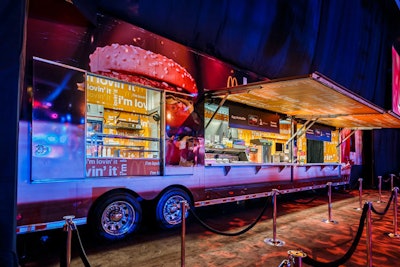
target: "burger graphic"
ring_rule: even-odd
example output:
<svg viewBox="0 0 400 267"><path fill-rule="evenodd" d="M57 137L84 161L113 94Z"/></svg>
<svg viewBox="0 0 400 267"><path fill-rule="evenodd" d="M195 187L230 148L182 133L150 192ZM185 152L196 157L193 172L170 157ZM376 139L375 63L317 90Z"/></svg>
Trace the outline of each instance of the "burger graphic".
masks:
<svg viewBox="0 0 400 267"><path fill-rule="evenodd" d="M97 47L95 51L89 56L90 61L89 63L90 71L94 73L116 79L170 91L188 94L195 96L199 93L194 79L186 69L173 60L163 55L132 45L127 45L113 44L102 47ZM186 99L179 97L168 95L166 102L166 123L171 127L176 128L183 124L193 111L193 103Z"/></svg>
<svg viewBox="0 0 400 267"><path fill-rule="evenodd" d="M117 79L149 86L162 89L190 94L197 95L198 91L195 81L187 70L173 60L162 55L133 45L127 45L114 44L104 47L99 47L89 56L90 62L89 64L91 72Z"/></svg>

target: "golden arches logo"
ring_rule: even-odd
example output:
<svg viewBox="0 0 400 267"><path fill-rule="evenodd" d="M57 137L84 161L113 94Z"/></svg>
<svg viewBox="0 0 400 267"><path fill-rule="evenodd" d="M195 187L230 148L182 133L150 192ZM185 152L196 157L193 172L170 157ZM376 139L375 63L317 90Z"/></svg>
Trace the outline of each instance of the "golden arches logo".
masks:
<svg viewBox="0 0 400 267"><path fill-rule="evenodd" d="M232 87L238 86L238 81L236 77L229 76L227 80L227 88Z"/></svg>

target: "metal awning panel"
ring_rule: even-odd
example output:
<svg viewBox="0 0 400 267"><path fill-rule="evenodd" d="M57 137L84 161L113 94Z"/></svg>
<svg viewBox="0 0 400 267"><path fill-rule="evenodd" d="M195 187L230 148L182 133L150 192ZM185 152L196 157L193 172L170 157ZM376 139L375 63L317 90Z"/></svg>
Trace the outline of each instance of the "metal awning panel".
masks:
<svg viewBox="0 0 400 267"><path fill-rule="evenodd" d="M399 117L387 111L355 94L318 73L314 73L310 75L274 80L264 81L215 91L210 94L216 96L224 95L228 92L227 100L244 104L254 107L288 115L296 118L308 120L314 118L319 118L318 122L339 128L400 128L400 121Z"/></svg>
<svg viewBox="0 0 400 267"><path fill-rule="evenodd" d="M381 114L373 114L357 115L341 116L336 118L326 119L323 118L319 119L319 122L325 124L339 128L358 128L362 129L362 128L366 129L371 128L400 128L400 118L394 114L388 113Z"/></svg>

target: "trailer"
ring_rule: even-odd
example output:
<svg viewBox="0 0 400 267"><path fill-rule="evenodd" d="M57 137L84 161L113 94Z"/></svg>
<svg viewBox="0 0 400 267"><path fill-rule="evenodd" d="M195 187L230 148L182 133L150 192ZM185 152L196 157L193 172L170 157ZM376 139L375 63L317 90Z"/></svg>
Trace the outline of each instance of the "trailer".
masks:
<svg viewBox="0 0 400 267"><path fill-rule="evenodd" d="M162 228L168 229L180 226L182 216L179 203L185 200L194 208L258 198L269 197L275 188L283 194L323 188L329 183L336 187L349 184L351 166L361 161L361 130L399 125L400 120L395 114L385 111L318 73L276 80L271 80L240 69L135 26L103 15L99 15L97 29L90 28L81 21L64 23L61 18L41 19L32 10L27 23L26 67L19 127L17 211L17 234L63 228L65 216L73 215L76 225L89 224L97 236L111 240L123 239L139 229L144 214L151 214ZM67 33L60 37L59 29ZM349 149L350 141L357 144Z"/></svg>

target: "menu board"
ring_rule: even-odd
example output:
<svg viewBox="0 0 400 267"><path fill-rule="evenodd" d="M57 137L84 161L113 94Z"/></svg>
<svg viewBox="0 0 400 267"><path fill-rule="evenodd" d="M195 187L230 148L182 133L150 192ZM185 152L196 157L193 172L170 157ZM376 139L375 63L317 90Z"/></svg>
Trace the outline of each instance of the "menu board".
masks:
<svg viewBox="0 0 400 267"><path fill-rule="evenodd" d="M279 115L264 110L260 110L253 108L242 106L236 105L232 103L228 103L229 109L229 127L236 128L247 129L266 132L279 133Z"/></svg>
<svg viewBox="0 0 400 267"><path fill-rule="evenodd" d="M314 127L316 128L311 127L313 128L308 129L306 133L306 138L311 140L322 141L331 142L331 130L329 129L320 128Z"/></svg>

